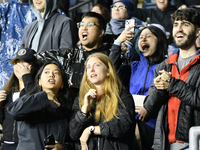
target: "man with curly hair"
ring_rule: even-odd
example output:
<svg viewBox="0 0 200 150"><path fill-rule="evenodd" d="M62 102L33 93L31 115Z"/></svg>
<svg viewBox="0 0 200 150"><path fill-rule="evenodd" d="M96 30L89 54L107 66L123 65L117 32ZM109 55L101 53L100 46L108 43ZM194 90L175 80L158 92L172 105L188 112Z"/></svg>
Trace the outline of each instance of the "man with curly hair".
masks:
<svg viewBox="0 0 200 150"><path fill-rule="evenodd" d="M172 15L173 31L173 37L176 44L178 48L174 53L169 55L169 58L164 61L157 66L155 72L154 79L150 88L147 96L144 103L144 107L139 112L141 121L142 119L143 121L146 117L158 114L154 138L154 142L153 149L158 150L174 150L187 148L189 144L189 129L193 126L200 126L200 101L199 97L200 93L199 87L200 89L200 50L196 48L195 42L196 38L200 31L200 15L195 9L191 8L187 8L185 9L178 10Z"/></svg>

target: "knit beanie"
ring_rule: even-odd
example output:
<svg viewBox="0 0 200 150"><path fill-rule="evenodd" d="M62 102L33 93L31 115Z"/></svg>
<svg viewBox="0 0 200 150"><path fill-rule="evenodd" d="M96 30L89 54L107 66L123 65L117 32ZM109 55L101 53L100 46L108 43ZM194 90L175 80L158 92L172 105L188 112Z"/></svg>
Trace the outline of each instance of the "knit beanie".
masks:
<svg viewBox="0 0 200 150"><path fill-rule="evenodd" d="M128 0L117 0L119 1L115 1L111 6L112 7L115 3L120 2L124 4L128 11L129 18L132 18L133 11L134 9L134 5L132 1Z"/></svg>

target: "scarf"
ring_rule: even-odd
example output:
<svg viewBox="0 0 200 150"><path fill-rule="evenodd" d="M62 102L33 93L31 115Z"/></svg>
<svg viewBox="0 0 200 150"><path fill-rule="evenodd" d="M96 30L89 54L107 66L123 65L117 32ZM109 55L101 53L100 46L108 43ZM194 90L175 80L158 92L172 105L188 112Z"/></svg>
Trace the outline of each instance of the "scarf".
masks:
<svg viewBox="0 0 200 150"><path fill-rule="evenodd" d="M111 29L114 35L118 35L122 33L122 32L125 28L125 19L113 19L113 17L110 21Z"/></svg>

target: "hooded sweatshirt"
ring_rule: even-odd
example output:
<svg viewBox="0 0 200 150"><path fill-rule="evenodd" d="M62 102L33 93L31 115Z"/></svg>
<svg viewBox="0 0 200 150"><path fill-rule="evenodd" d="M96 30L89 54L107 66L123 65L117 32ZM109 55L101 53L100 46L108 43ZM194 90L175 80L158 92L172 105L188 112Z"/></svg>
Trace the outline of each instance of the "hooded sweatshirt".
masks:
<svg viewBox="0 0 200 150"><path fill-rule="evenodd" d="M72 48L76 46L77 40L77 28L75 22L71 19L57 12L57 0L45 0L45 7L44 12L42 18L40 11L38 11L34 5L32 0L29 0L30 5L33 11L37 18L37 20L25 27L24 32L23 38L21 44L21 48L31 48L35 50L37 52L47 51L53 49L59 49Z"/></svg>
<svg viewBox="0 0 200 150"><path fill-rule="evenodd" d="M33 0L30 0L29 2L32 10L35 15L36 15L38 23L37 28L38 26L38 29L33 39L31 47L33 49L34 49L36 52L38 48L38 44L36 43L39 43L40 37L41 36L45 21L51 13L55 10L56 10L56 6L57 6L56 4L57 0L45 0L45 8L43 16L42 17L40 11L38 11L35 7L33 3Z"/></svg>

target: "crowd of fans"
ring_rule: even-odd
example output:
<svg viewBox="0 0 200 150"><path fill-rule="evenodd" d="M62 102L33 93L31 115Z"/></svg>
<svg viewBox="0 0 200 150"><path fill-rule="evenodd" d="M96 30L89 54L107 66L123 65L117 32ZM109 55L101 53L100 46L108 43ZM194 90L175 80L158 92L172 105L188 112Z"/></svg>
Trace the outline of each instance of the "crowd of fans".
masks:
<svg viewBox="0 0 200 150"><path fill-rule="evenodd" d="M114 1L109 9L101 4L96 4L90 11L83 14L80 21L76 23L72 18L68 17L69 1L57 0L10 0L9 2L0 4L0 95L0 123L3 128L1 142L1 150L41 150L45 149L62 150L174 150L180 149L185 150L189 149L189 129L193 126L200 126L199 113L200 105L200 80L199 76L200 66L200 3L196 1L170 0L156 0L157 8L143 9L137 7L138 0L122 0ZM144 22L148 20L148 24L140 26L133 24L127 27L127 22L136 17Z"/></svg>

